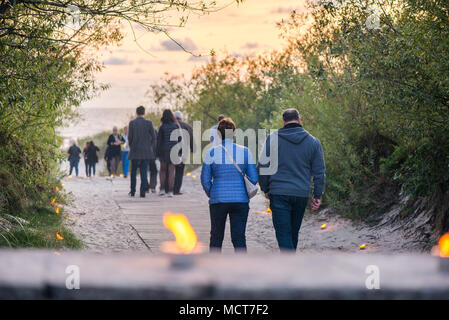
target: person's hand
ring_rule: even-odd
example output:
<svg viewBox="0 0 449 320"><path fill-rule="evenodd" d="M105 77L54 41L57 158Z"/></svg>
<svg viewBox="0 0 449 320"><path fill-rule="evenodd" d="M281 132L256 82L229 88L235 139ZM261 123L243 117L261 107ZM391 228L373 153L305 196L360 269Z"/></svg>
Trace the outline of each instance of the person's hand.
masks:
<svg viewBox="0 0 449 320"><path fill-rule="evenodd" d="M317 199L313 198L311 203L311 207L312 211L315 211L319 209L321 205L321 199Z"/></svg>

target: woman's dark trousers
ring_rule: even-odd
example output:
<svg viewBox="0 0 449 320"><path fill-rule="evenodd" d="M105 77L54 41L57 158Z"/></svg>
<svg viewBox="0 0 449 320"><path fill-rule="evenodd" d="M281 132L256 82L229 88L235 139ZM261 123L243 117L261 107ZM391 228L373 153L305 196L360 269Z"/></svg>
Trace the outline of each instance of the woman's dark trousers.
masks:
<svg viewBox="0 0 449 320"><path fill-rule="evenodd" d="M249 207L249 203L219 203L210 205L211 232L210 237L210 252L221 252L224 236L227 217L229 215L230 220L231 238L234 248L236 252L247 252L246 241L246 226L248 217Z"/></svg>
<svg viewBox="0 0 449 320"><path fill-rule="evenodd" d="M161 160L160 178L160 182L161 186L160 185L160 190L168 192L173 192L174 187L174 183L175 165L171 163L167 162L162 162Z"/></svg>

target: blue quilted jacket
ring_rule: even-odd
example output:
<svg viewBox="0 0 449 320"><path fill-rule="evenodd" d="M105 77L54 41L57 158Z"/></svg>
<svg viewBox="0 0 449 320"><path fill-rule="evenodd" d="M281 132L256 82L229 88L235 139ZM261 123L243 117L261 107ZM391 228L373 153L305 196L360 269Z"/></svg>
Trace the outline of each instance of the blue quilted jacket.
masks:
<svg viewBox="0 0 449 320"><path fill-rule="evenodd" d="M249 150L245 147L233 143L232 139L226 139L221 144L210 149L206 155L202 168L201 181L203 188L210 200L209 201L210 204L223 203L245 203L249 202L242 174L234 166L230 158L231 155L243 173L245 173L252 182L256 184L258 179L258 175L256 165ZM221 146L223 146L229 151L226 153Z"/></svg>

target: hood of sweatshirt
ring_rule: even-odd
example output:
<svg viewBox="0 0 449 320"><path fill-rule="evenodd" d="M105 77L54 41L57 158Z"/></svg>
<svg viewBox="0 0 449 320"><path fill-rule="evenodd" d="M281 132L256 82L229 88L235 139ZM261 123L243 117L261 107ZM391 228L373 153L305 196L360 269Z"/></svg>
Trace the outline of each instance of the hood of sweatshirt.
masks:
<svg viewBox="0 0 449 320"><path fill-rule="evenodd" d="M310 134L302 127L298 125L299 126L291 127L285 127L278 130L278 135L279 137L288 141L294 144L299 144L303 142L306 138L310 136Z"/></svg>

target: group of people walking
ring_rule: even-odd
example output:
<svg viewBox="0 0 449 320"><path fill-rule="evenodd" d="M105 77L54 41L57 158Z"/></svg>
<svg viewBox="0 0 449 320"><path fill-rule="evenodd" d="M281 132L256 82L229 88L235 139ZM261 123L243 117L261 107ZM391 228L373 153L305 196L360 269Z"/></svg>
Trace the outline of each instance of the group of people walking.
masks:
<svg viewBox="0 0 449 320"><path fill-rule="evenodd" d="M71 140L71 145L68 151L68 160L70 165L69 174L71 176L74 169L77 177L79 174L79 163L82 155L84 160L85 168L85 173L87 177L89 177L96 174L96 163L98 163L98 157L97 153L99 149L94 143L93 141L86 141L84 147L83 151L77 146L75 140Z"/></svg>
<svg viewBox="0 0 449 320"><path fill-rule="evenodd" d="M279 248L283 251L293 251L297 248L299 231L308 202L312 181L313 185L311 209L316 211L320 206L325 183L325 168L323 152L320 142L302 127L299 112L295 109L288 109L283 112L283 127L266 138L263 154L268 161L256 163L249 149L233 142L236 125L232 119L220 115L216 126L212 127L210 141L213 145L206 153L201 172L201 184L209 200L210 219L211 223L210 251L221 251L227 218L229 215L231 238L236 252L243 252L247 250L245 233L249 210L249 202L254 193L249 191L258 183L270 203L273 224ZM173 112L168 109L163 111L159 130L155 129L152 121L145 118L145 108L141 106L136 109L136 118L130 121L123 134L119 134L116 126L108 139L105 156L110 174L116 174L121 160L124 177L128 175L129 160L131 162L130 197L136 196L137 173L139 170L141 181L139 192L140 197L145 197L147 192L156 192L157 169L156 160L160 161L160 185L159 196L180 194L184 169L183 156L189 156L194 147L192 126L182 121L182 112ZM95 165L98 161L97 153L100 149L91 141L86 143L83 152L74 142L68 151L70 164L70 175L74 167L78 176L78 163L82 152L86 163L86 176L95 175ZM270 152L276 152L277 168L273 171L263 171L272 165ZM181 142L182 148L172 151ZM150 182L148 182L148 168L150 172ZM172 132L179 129L178 134Z"/></svg>
<svg viewBox="0 0 449 320"><path fill-rule="evenodd" d="M137 171L140 171L141 182L139 192L140 197L144 197L148 191L156 193L157 173L156 159L158 159L160 164L160 186L159 195L164 196L173 197L173 195L180 195L185 165L182 160L182 152L189 154L193 147L193 130L190 125L182 121L182 113L178 111L174 113L168 109L164 110L161 119L161 125L157 131L154 127L152 121L145 118L145 108L141 106L136 109L136 118L129 123L129 132L127 137L129 145L129 153L128 158L131 162L131 183L129 196L134 197L136 194L136 181ZM182 141L182 132L178 140L171 140L172 132L179 129L186 134L185 139L190 141L188 147L190 151L180 149L175 157L180 161L174 161L173 157L171 153L173 148L177 143ZM148 167L150 170L150 181L148 184Z"/></svg>
<svg viewBox="0 0 449 320"><path fill-rule="evenodd" d="M268 174L263 174L263 169L271 166L270 161L256 164L249 149L233 142L233 138L236 126L232 119L222 116L218 116L218 124L212 128L210 140L213 144L206 154L202 167L201 184L209 200L210 219L211 223L210 251L221 251L227 217L229 216L231 237L236 252L247 251L245 234L251 194L248 183L255 185L259 183L261 189L270 203L274 228L279 246L282 251L295 251L298 243L298 235L306 208L308 204L311 185L313 180L313 195L311 205L312 210L316 210L320 207L325 181L325 168L323 152L320 142L302 127L299 112L295 109L288 109L283 112L283 127L268 137L264 147L265 156L270 159L271 144L276 140L277 170ZM130 197L136 194L136 173L139 168L141 177L140 196L144 198L147 185L147 169L150 161L158 158L160 162L160 195L167 193L172 197L178 169L183 174L183 167L173 161L172 148L184 139L181 133L178 140L172 138L173 130L183 129L189 134L190 144L185 151L184 147L174 155L182 157L182 153L193 151L193 137L192 128L187 124L182 122L182 115L176 116L168 109L163 112L159 132L156 133L152 122L144 118L145 110L142 106L136 109L137 117L129 123L129 158L132 162Z"/></svg>

